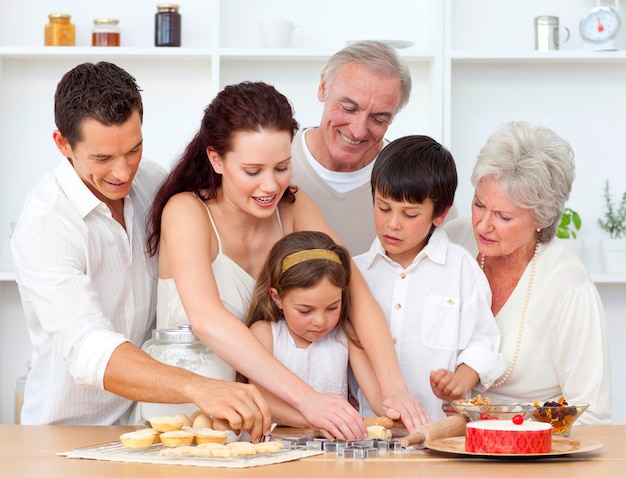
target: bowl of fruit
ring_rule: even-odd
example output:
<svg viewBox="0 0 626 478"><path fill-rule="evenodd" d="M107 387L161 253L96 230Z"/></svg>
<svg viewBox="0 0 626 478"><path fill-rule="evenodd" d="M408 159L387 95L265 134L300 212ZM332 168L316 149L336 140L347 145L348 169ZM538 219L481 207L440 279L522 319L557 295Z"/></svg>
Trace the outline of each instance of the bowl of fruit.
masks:
<svg viewBox="0 0 626 478"><path fill-rule="evenodd" d="M449 403L454 407L455 410L466 418L466 420L470 420L470 415L466 412L466 408L479 406L491 403L489 397L483 397L479 395L475 397L455 400Z"/></svg>
<svg viewBox="0 0 626 478"><path fill-rule="evenodd" d="M470 421L485 420L509 420L513 419L518 420L524 420L529 419L536 410L535 406L526 404L509 402L501 402L497 403L492 403L473 406L466 406L464 411Z"/></svg>
<svg viewBox="0 0 626 478"><path fill-rule="evenodd" d="M535 408L530 418L534 420L549 423L553 426L553 435L557 436L566 437L570 436L572 425L584 412L588 408L589 404L585 402L575 401L567 401L562 397L557 401L546 401L541 406L538 402L534 402Z"/></svg>

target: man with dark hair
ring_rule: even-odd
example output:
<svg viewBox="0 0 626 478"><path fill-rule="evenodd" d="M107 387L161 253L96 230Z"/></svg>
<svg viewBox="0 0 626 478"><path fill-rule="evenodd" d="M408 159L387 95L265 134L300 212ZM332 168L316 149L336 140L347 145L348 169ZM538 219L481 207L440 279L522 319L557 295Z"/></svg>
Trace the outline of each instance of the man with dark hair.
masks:
<svg viewBox="0 0 626 478"><path fill-rule="evenodd" d="M91 424L104 425L133 423L133 401L172 403L193 403L210 415L227 419L233 428L249 430L254 440L270 427L270 411L257 389L249 385L212 380L156 361L138 347L148 339L155 323L157 260L145 252L146 222L154 195L166 173L156 164L142 160L142 123L143 109L140 90L132 76L113 63L81 64L66 73L57 86L54 111L57 129L51 135L63 158L57 168L42 179L28 196L11 241L16 277L34 350L27 379L21 419L23 424Z"/></svg>

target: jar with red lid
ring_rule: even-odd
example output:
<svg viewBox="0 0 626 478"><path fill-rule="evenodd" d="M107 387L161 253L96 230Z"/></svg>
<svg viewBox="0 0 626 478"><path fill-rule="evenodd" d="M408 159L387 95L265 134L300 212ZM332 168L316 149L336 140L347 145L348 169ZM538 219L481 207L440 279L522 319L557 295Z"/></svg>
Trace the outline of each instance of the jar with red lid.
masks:
<svg viewBox="0 0 626 478"><path fill-rule="evenodd" d="M93 20L94 24L92 30L92 46L120 46L120 35L119 20L111 18L97 18Z"/></svg>
<svg viewBox="0 0 626 478"><path fill-rule="evenodd" d="M48 14L49 23L44 26L44 46L75 46L75 26L70 22L71 14L59 13Z"/></svg>
<svg viewBox="0 0 626 478"><path fill-rule="evenodd" d="M155 16L155 46L172 46L176 47L181 46L181 17L178 4L164 4L157 4L157 12Z"/></svg>

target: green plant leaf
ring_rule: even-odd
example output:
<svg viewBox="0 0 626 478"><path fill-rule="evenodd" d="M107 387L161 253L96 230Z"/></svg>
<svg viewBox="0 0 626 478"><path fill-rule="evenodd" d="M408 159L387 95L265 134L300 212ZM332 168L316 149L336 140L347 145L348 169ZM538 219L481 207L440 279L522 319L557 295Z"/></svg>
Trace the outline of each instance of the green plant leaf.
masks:
<svg viewBox="0 0 626 478"><path fill-rule="evenodd" d="M575 211L570 208L564 208L563 212L560 219L556 234L557 237L563 239L576 238L576 231L580 230L581 224L581 220L579 214Z"/></svg>

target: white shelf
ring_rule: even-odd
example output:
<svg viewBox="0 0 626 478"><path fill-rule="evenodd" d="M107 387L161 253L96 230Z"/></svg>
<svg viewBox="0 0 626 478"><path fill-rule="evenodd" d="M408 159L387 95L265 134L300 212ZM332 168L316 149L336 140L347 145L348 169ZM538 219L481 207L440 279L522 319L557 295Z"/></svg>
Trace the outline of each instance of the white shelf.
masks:
<svg viewBox="0 0 626 478"><path fill-rule="evenodd" d="M133 59L178 59L182 60L197 59L210 59L213 51L209 48L157 47L45 47L20 47L0 46L0 58L9 59L64 59L71 58L82 59L114 58Z"/></svg>
<svg viewBox="0 0 626 478"><path fill-rule="evenodd" d="M0 58L11 59L65 59L69 58L84 59L112 58L129 59L178 59L182 60L199 59L209 59L214 56L230 60L263 61L275 59L280 60L302 60L325 61L337 50L328 48L317 49L305 48L221 48L217 49L203 48L173 47L40 47L14 47L0 46ZM399 50L398 54L406 61L434 61L437 56L435 52L428 50L411 49Z"/></svg>
<svg viewBox="0 0 626 478"><path fill-rule="evenodd" d="M16 278L15 273L11 271L11 272L0 271L0 282L15 282Z"/></svg>
<svg viewBox="0 0 626 478"><path fill-rule="evenodd" d="M221 58L230 59L243 59L257 61L261 61L274 58L285 59L310 59L314 60L327 61L329 57L338 50L335 48L328 48L314 49L308 48L220 48L218 54ZM407 61L433 61L437 56L436 52L429 50L423 50L412 48L397 50L399 56Z"/></svg>
<svg viewBox="0 0 626 478"><path fill-rule="evenodd" d="M612 283L619 284L626 283L626 274L618 274L596 273L591 273L590 276L594 283L599 284L605 284Z"/></svg>
<svg viewBox="0 0 626 478"><path fill-rule="evenodd" d="M532 50L526 51L504 51L494 52L490 51L454 50L450 54L450 59L454 62L482 62L505 63L522 63L545 62L549 63L572 62L582 63L597 62L607 63L614 62L622 62L626 61L626 50L601 51L583 50L536 51Z"/></svg>

